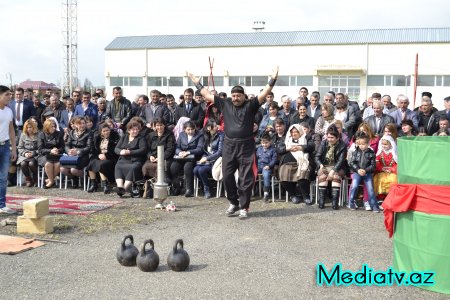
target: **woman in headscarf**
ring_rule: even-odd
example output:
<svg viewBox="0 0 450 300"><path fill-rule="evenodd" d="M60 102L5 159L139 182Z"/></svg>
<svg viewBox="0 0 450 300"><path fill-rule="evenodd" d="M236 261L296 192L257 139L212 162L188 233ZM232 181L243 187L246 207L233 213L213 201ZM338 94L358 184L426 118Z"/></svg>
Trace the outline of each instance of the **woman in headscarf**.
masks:
<svg viewBox="0 0 450 300"><path fill-rule="evenodd" d="M384 199L388 193L391 186L392 185L397 183L397 147L393 137L389 135L386 135L381 138L380 142L380 146L376 155L376 166L374 179L374 189L378 199Z"/></svg>
<svg viewBox="0 0 450 300"><path fill-rule="evenodd" d="M310 137L305 134L300 124L292 124L286 134L285 143L285 154L280 158L279 177L283 188L289 193L291 201L295 204L299 204L301 200L300 197L296 192L296 186L298 182L300 186L300 190L304 200L307 205L311 204L309 188L310 180L310 163L309 156L314 152L314 143Z"/></svg>

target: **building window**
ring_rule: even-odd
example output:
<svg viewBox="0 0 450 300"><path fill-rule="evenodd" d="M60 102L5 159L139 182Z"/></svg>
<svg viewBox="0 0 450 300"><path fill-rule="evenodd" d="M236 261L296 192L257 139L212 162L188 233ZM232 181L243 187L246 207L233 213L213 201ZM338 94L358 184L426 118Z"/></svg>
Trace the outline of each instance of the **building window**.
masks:
<svg viewBox="0 0 450 300"><path fill-rule="evenodd" d="M444 75L443 78L443 86L450 86L450 75Z"/></svg>
<svg viewBox="0 0 450 300"><path fill-rule="evenodd" d="M268 77L266 76L252 76L252 81L251 85L254 86L264 86L266 85L268 81Z"/></svg>
<svg viewBox="0 0 450 300"><path fill-rule="evenodd" d="M123 86L123 77L110 77L110 86Z"/></svg>
<svg viewBox="0 0 450 300"><path fill-rule="evenodd" d="M159 76L155 76L157 77L147 77L147 85L150 86L160 87L163 86L167 86L167 77Z"/></svg>
<svg viewBox="0 0 450 300"><path fill-rule="evenodd" d="M368 75L367 80L367 86L384 86L384 75Z"/></svg>
<svg viewBox="0 0 450 300"><path fill-rule="evenodd" d="M347 93L350 99L355 100L359 100L360 90L360 76L333 75L329 76L319 76L319 91L321 95L325 94L329 91L333 91L336 93L340 92L341 93Z"/></svg>
<svg viewBox="0 0 450 300"><path fill-rule="evenodd" d="M129 86L143 86L143 78L141 77L129 77Z"/></svg>
<svg viewBox="0 0 450 300"><path fill-rule="evenodd" d="M147 85L150 86L162 86L162 77L147 77Z"/></svg>
<svg viewBox="0 0 450 300"><path fill-rule="evenodd" d="M420 86L434 86L435 84L435 76L433 75L420 75L418 76L417 85Z"/></svg>
<svg viewBox="0 0 450 300"><path fill-rule="evenodd" d="M296 86L313 86L313 76L296 76Z"/></svg>
<svg viewBox="0 0 450 300"><path fill-rule="evenodd" d="M410 82L411 76L397 75L393 75L392 78L393 86L410 86Z"/></svg>
<svg viewBox="0 0 450 300"><path fill-rule="evenodd" d="M278 78L275 85L278 86L289 86L290 84L290 76L278 76Z"/></svg>
<svg viewBox="0 0 450 300"><path fill-rule="evenodd" d="M224 77L222 76L214 76L214 86L223 86L224 84ZM210 86L212 89L213 84L211 80L210 81L209 76L203 76L202 79L202 85L206 86L204 87ZM189 78L189 84L192 85L194 85L193 84Z"/></svg>
<svg viewBox="0 0 450 300"><path fill-rule="evenodd" d="M178 87L182 87L183 85L183 77L179 76L181 77L170 77L169 80L169 86Z"/></svg>
<svg viewBox="0 0 450 300"><path fill-rule="evenodd" d="M410 86L411 78L411 76L399 75L369 75L367 79L367 86Z"/></svg>
<svg viewBox="0 0 450 300"><path fill-rule="evenodd" d="M251 86L251 76L230 76L229 79L229 85L232 86L240 85L245 86Z"/></svg>

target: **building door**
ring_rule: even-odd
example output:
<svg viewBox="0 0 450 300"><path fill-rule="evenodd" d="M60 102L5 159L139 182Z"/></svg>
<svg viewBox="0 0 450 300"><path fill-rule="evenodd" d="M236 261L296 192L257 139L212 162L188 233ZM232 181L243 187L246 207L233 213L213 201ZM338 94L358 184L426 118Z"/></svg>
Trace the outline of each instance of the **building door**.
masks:
<svg viewBox="0 0 450 300"><path fill-rule="evenodd" d="M329 91L333 91L336 93L340 92L341 93L347 93L350 100L354 100L358 101L360 93L360 76L350 75L328 75L324 76L319 76L319 91L322 96Z"/></svg>

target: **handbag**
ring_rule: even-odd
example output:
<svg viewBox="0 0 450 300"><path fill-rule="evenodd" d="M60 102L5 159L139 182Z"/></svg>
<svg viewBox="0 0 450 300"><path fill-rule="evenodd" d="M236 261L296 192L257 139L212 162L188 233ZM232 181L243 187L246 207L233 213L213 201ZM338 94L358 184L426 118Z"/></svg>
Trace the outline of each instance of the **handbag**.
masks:
<svg viewBox="0 0 450 300"><path fill-rule="evenodd" d="M175 155L173 159L177 161L195 161L195 156L192 154L189 155L185 157L180 157L177 155Z"/></svg>
<svg viewBox="0 0 450 300"><path fill-rule="evenodd" d="M215 181L219 181L223 179L222 168L222 157L219 157L214 163L212 169L212 176Z"/></svg>
<svg viewBox="0 0 450 300"><path fill-rule="evenodd" d="M73 156L65 155L60 158L60 163L62 166L69 165L78 165L79 161L80 161L80 157L78 156Z"/></svg>

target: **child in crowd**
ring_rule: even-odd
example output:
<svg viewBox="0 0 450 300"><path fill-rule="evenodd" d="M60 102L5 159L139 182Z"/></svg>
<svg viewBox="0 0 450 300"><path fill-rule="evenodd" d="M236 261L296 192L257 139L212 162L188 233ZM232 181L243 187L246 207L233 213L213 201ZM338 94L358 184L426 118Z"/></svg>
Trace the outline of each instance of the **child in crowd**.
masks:
<svg viewBox="0 0 450 300"><path fill-rule="evenodd" d="M264 201L267 202L269 201L269 193L271 182L272 171L276 163L277 159L277 154L274 148L271 144L271 139L269 133L264 133L261 138L261 145L257 147L256 154L257 160L258 174L262 174L264 183Z"/></svg>
<svg viewBox="0 0 450 300"><path fill-rule="evenodd" d="M396 144L393 138L389 135L385 135L380 139L381 146L377 152L376 161L376 167L374 179L374 189L378 199L383 200L387 195L392 184L397 184L397 155Z"/></svg>
<svg viewBox="0 0 450 300"><path fill-rule="evenodd" d="M380 212L376 199L373 186L373 172L375 171L376 159L374 151L369 146L370 137L363 133L361 133L357 139L357 147L353 154L349 163L352 173L352 181L350 195L349 208L352 210L356 210L355 199L360 182L363 181L369 195L369 203L373 212Z"/></svg>

